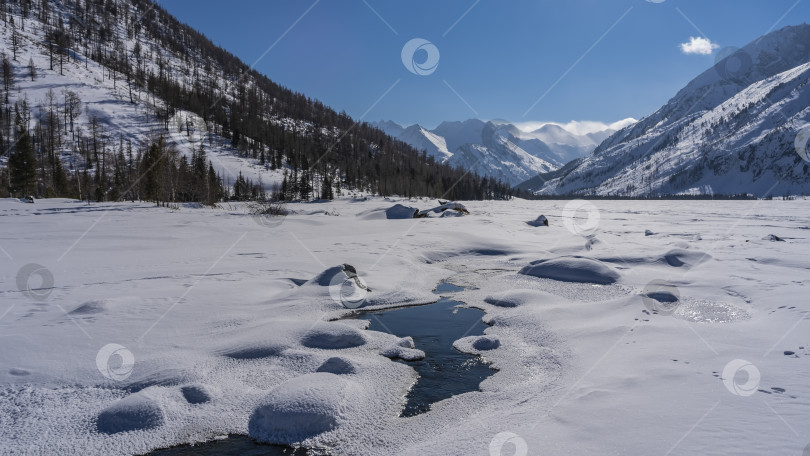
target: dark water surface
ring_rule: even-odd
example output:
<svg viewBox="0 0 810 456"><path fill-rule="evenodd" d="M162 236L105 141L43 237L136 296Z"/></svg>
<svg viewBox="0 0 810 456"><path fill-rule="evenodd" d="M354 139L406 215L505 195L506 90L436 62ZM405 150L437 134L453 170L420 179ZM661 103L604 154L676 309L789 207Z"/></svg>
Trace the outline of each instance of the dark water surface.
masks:
<svg viewBox="0 0 810 456"><path fill-rule="evenodd" d="M454 341L465 336L482 335L487 326L481 320L484 313L478 309L456 308L460 303L444 296L439 302L428 305L402 308L358 314L355 318L371 320L370 330L391 333L400 337L412 336L416 348L426 352L425 360L410 362L403 362L413 367L420 374L417 382L407 395L407 402L401 416L406 417L420 414L428 411L431 404L465 392L478 391L480 383L495 372L478 357L462 353L454 349L452 345Z"/></svg>

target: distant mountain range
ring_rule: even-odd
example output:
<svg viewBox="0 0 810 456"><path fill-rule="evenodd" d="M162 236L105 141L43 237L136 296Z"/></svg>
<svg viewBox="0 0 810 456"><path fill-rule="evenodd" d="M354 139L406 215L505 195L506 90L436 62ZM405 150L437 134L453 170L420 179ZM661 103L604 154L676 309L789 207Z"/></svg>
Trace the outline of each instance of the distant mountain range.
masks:
<svg viewBox="0 0 810 456"><path fill-rule="evenodd" d="M542 174L518 186L540 194L565 194L635 196L679 194L750 194L762 197L792 194L810 194L810 164L797 153L796 138L810 120L810 25L785 27L760 38L741 49L732 49L721 55L716 64L692 81L659 110L644 119L613 134L586 156L552 172Z"/></svg>
<svg viewBox="0 0 810 456"><path fill-rule="evenodd" d="M417 124L406 127L391 121L376 122L372 124L386 133L441 161L481 175L496 178L511 185L517 185L537 174L557 170L569 161L587 155L603 140L622 127L634 123L636 119L627 119L600 130L580 134L572 132L558 124L547 123L532 131L525 131L504 120L483 121L476 118L460 122L446 121L431 131Z"/></svg>

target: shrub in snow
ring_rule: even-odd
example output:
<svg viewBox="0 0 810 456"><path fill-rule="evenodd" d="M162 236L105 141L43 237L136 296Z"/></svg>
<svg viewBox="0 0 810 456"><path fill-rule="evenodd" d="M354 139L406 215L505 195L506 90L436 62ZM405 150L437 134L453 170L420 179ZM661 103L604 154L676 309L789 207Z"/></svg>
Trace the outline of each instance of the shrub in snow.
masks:
<svg viewBox="0 0 810 456"><path fill-rule="evenodd" d="M317 372L324 372L339 375L356 374L356 368L352 362L344 358L338 357L332 357L328 359L317 368Z"/></svg>
<svg viewBox="0 0 810 456"><path fill-rule="evenodd" d="M620 277L619 273L608 265L594 259L583 257L572 256L556 258L548 260L541 260L535 261L524 267L518 272L521 274L561 281L586 283L607 284L615 283Z"/></svg>
<svg viewBox="0 0 810 456"><path fill-rule="evenodd" d="M340 376L330 373L318 372L291 379L272 390L260 403L251 415L248 428L250 437L264 442L278 444L292 444L334 429L353 406L352 396L356 393L357 385Z"/></svg>
<svg viewBox="0 0 810 456"><path fill-rule="evenodd" d="M547 218L543 215L541 215L536 219L527 223L528 225L536 227L544 226L548 227L549 226L549 222Z"/></svg>
<svg viewBox="0 0 810 456"><path fill-rule="evenodd" d="M334 349L339 349L355 347L363 345L367 342L364 334L357 329L349 326L337 323L326 323L310 330L303 336L301 343L305 346L311 348Z"/></svg>
<svg viewBox="0 0 810 456"><path fill-rule="evenodd" d="M102 433L111 434L130 431L150 429L164 425L164 416L162 410L156 402L140 393L136 393L118 401L101 412L97 418L97 430Z"/></svg>

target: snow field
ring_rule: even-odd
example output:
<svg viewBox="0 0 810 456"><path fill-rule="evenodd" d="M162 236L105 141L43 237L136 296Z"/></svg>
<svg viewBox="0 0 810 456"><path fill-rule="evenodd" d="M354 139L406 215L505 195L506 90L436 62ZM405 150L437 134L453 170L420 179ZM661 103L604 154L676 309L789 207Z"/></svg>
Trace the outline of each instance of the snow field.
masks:
<svg viewBox="0 0 810 456"><path fill-rule="evenodd" d="M145 203L84 204L66 200L0 201L0 447L9 454L136 454L181 443L200 442L228 433L248 434L262 440L306 445L346 454L487 454L503 440L525 444L528 454L798 454L810 441L807 320L807 238L810 209L805 201L596 201L599 225L584 235L565 228L563 201L464 202L470 216L393 221L378 215L395 204L434 208L439 203L372 198L362 202L346 198L332 202L292 204L293 213L271 228L235 208L157 208ZM416 380L414 370L381 354L389 349L420 350L401 337L365 329L363 320L332 321L353 311L330 293L334 277L352 264L369 288L362 310L429 303L439 298L430 292L443 278L468 288L452 298L485 311L486 335L457 340L457 349L482 355L498 372L481 383L481 391L459 395L434 405L427 414L397 419L407 391ZM40 264L53 278L53 286L41 290L44 273L31 273L28 264ZM550 225L541 229L525 224L543 213ZM539 278L519 271L551 263ZM674 308L671 313L649 308L646 298ZM32 289L18 289L18 271L31 274L22 281ZM342 214L336 218L323 215L329 209ZM773 233L785 242L763 239Z"/></svg>

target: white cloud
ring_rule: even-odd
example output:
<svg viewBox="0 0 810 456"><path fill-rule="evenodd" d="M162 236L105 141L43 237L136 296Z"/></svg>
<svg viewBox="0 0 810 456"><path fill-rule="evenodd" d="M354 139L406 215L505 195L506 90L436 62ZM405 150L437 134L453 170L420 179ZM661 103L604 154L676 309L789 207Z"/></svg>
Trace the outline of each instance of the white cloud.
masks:
<svg viewBox="0 0 810 456"><path fill-rule="evenodd" d="M522 122L513 124L520 130L527 133L534 131L548 124L556 125L575 135L583 135L603 131L609 129L617 130L637 122L637 120L632 118L629 118L608 124L603 122L595 121L571 121L567 123L552 122L532 121Z"/></svg>
<svg viewBox="0 0 810 456"><path fill-rule="evenodd" d="M681 51L685 54L710 55L715 49L719 48L719 44L712 43L709 39L701 37L690 37L690 42L680 44Z"/></svg>

